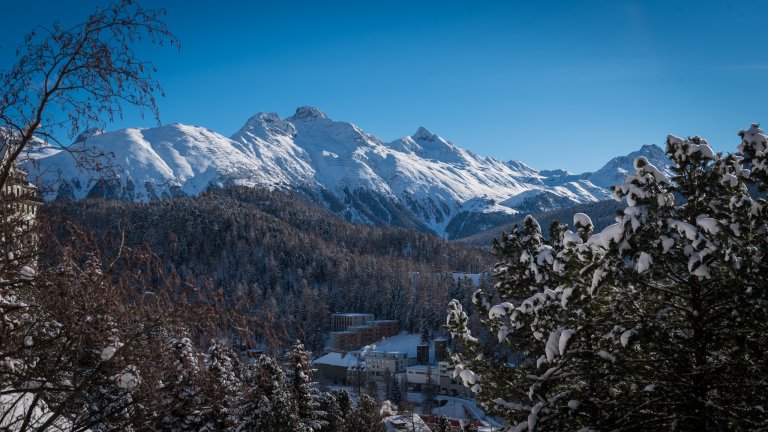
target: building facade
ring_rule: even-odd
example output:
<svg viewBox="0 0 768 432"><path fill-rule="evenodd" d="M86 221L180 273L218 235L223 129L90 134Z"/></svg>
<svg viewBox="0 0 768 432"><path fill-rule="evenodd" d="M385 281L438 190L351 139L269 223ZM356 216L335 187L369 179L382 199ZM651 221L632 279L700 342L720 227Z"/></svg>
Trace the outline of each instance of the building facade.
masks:
<svg viewBox="0 0 768 432"><path fill-rule="evenodd" d="M358 326L371 325L374 320L374 314L348 313L336 313L331 315L331 327L333 332L345 331L352 326Z"/></svg>
<svg viewBox="0 0 768 432"><path fill-rule="evenodd" d="M395 320L377 320L373 322L373 324L376 330L376 334L377 340L385 337L389 337L396 336L399 332L399 321Z"/></svg>
<svg viewBox="0 0 768 432"><path fill-rule="evenodd" d="M399 352L392 352L368 351L365 357L366 365L369 375L375 378L404 371L407 365L407 354Z"/></svg>
<svg viewBox="0 0 768 432"><path fill-rule="evenodd" d="M36 255L37 237L35 226L38 207L42 204L42 200L37 196L37 188L27 181L25 171L12 167L4 186L0 192L0 226L2 242L2 251L5 257L13 256L17 260L21 260L22 264L36 267Z"/></svg>
<svg viewBox="0 0 768 432"><path fill-rule="evenodd" d="M418 391L422 391L424 386L428 383L437 386L439 393L452 396L457 396L467 398L473 398L474 396L469 388L465 387L461 381L453 377L453 370L448 362L440 362L436 365L415 365L407 367L406 372L406 377L409 390Z"/></svg>
<svg viewBox="0 0 768 432"><path fill-rule="evenodd" d="M361 337L360 333L351 331L330 332L330 344L332 349L338 351L350 351L358 349L361 347Z"/></svg>
<svg viewBox="0 0 768 432"><path fill-rule="evenodd" d="M374 320L374 314L348 313L331 314L331 327L333 330L330 334L330 349L334 351L346 351L355 350L367 345L372 344L386 337L396 336L399 331L399 322L396 320Z"/></svg>

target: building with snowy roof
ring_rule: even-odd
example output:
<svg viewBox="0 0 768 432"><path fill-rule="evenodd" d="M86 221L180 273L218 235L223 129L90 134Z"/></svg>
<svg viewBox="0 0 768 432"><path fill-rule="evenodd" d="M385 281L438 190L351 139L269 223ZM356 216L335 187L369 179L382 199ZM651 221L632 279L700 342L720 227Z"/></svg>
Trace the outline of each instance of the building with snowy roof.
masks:
<svg viewBox="0 0 768 432"><path fill-rule="evenodd" d="M361 362L357 354L349 353L330 352L314 360L312 363L317 372L316 377L321 381L334 384L345 384L347 380L348 369L357 367Z"/></svg>
<svg viewBox="0 0 768 432"><path fill-rule="evenodd" d="M388 416L383 419L387 432L409 431L410 432L432 432L432 430L423 420L418 414L413 413L406 415L398 415Z"/></svg>

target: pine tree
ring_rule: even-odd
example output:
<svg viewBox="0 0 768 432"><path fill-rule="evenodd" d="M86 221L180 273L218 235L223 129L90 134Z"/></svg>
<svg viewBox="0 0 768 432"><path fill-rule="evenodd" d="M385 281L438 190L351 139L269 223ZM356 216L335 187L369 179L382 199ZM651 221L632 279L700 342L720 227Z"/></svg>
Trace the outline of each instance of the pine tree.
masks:
<svg viewBox="0 0 768 432"><path fill-rule="evenodd" d="M422 319L421 326L421 342L424 343L429 343L429 342L431 338L430 332L429 325L425 319Z"/></svg>
<svg viewBox="0 0 768 432"><path fill-rule="evenodd" d="M158 419L158 428L168 430L184 431L199 430L206 421L204 413L198 409L203 393L199 380L201 369L198 354L189 337L170 337L166 344L166 355L170 358L171 364L167 371L165 371L162 387L166 390L166 395L161 402L161 412Z"/></svg>
<svg viewBox="0 0 768 432"><path fill-rule="evenodd" d="M403 400L403 393L401 387L400 381L397 376L398 375L393 374L391 380L389 392L387 396L388 400L397 406L399 406Z"/></svg>
<svg viewBox="0 0 768 432"><path fill-rule="evenodd" d="M464 432L477 432L478 428L474 425L472 421L466 420L462 420L461 423L461 431Z"/></svg>
<svg viewBox="0 0 768 432"><path fill-rule="evenodd" d="M343 427L341 430L351 431L350 426L354 412L352 405L352 400L349 394L346 390L335 390L331 392L337 402L342 421Z"/></svg>
<svg viewBox="0 0 768 432"><path fill-rule="evenodd" d="M288 354L288 374L287 378L290 392L296 404L297 412L301 422L300 431L312 431L319 430L326 422L324 419L326 413L319 409L320 403L319 401L320 393L315 384L311 379L312 369L308 353L300 341L296 341Z"/></svg>
<svg viewBox="0 0 768 432"><path fill-rule="evenodd" d="M242 383L237 373L240 366L236 355L225 341L218 339L213 339L205 360L205 364L211 380L207 388L206 396L210 399L209 408L204 410L207 418L206 427L208 431L225 430L231 428L232 423L236 421L235 409L240 403L239 397L242 391Z"/></svg>
<svg viewBox="0 0 768 432"><path fill-rule="evenodd" d="M755 125L742 133L741 155L715 155L705 140L697 137L686 139L668 136L666 150L675 175L670 179L642 157L635 161L636 170L614 194L628 206L616 216L616 223L593 235L591 219L580 213L574 217L575 232L555 222L550 229L552 239L544 240L537 222L528 216L523 225L493 244L499 259L494 290L476 292L472 301L484 318L483 323L500 342L489 350L467 329L468 317L457 300L450 303L447 326L461 350L452 355L456 375L476 393L481 405L492 413L503 415L514 427L531 431L590 428L616 430L762 430L767 426L765 381L768 365L764 349L768 332L768 259L768 205L747 187L756 180L758 188L766 188L766 135ZM513 367L512 357L520 357L520 367Z"/></svg>
<svg viewBox="0 0 768 432"><path fill-rule="evenodd" d="M319 409L325 412L325 424L318 430L322 432L347 432L346 419L349 413L347 410L346 414L341 407L340 401L337 397L338 393L335 391L333 392L326 392L322 393L319 399ZM343 392L346 394L342 389L338 392Z"/></svg>
<svg viewBox="0 0 768 432"><path fill-rule="evenodd" d="M256 359L255 363L247 366L243 378L245 394L239 410L238 421L235 431L256 431L293 432L302 428L302 423L297 413L296 404L288 390L284 372L272 357L265 355L261 355Z"/></svg>
<svg viewBox="0 0 768 432"><path fill-rule="evenodd" d="M358 404L351 419L349 430L360 432L384 432L386 429L382 419L379 405L374 398L364 394L358 397Z"/></svg>

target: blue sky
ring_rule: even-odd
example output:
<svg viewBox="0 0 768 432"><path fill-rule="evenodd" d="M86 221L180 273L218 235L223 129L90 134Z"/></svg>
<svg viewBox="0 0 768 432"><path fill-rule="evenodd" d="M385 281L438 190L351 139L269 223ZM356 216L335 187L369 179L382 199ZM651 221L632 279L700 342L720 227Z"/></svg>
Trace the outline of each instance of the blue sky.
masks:
<svg viewBox="0 0 768 432"><path fill-rule="evenodd" d="M159 102L162 121L202 125L229 136L255 112L270 111L287 117L300 105L316 105L334 119L350 121L387 141L410 134L421 125L474 152L504 160L517 159L539 169L563 168L575 172L596 169L612 156L627 153L647 143L662 144L667 133L705 136L717 150L732 150L738 142L737 131L755 121L768 123L768 106L763 100L768 91L768 36L763 23L768 16L768 2L694 1L444 1L266 2L142 1L142 5L167 7L167 23L181 41L181 51L143 47L141 53L156 63L167 96ZM43 0L32 2L5 2L4 12L15 19L0 29L0 66L7 67L22 36L34 26L59 20L66 25L82 20L100 2ZM131 113L109 128L153 125Z"/></svg>

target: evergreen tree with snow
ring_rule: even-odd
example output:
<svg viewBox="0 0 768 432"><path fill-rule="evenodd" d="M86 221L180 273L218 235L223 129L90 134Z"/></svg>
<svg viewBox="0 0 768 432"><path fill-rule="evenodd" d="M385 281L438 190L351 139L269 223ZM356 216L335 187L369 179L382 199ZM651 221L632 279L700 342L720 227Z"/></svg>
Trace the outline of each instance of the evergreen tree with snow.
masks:
<svg viewBox="0 0 768 432"><path fill-rule="evenodd" d="M350 430L358 432L385 432L386 428L383 422L379 404L373 397L363 394L358 397L357 406L354 410L350 423Z"/></svg>
<svg viewBox="0 0 768 432"><path fill-rule="evenodd" d="M392 379L390 385L389 392L386 398L394 404L398 406L400 405L404 398L402 388L401 390L401 385L400 381L397 376L393 374Z"/></svg>
<svg viewBox="0 0 768 432"><path fill-rule="evenodd" d="M670 179L642 157L635 160L635 171L614 191L617 199L626 201L626 208L617 215L616 223L593 235L591 220L584 214L574 216L574 231L554 223L549 241L544 239L537 222L529 216L521 227L495 242L497 283L491 292L477 291L473 299L486 327L500 343L489 350L469 331L467 315L458 301L450 302L447 326L461 349L452 355L456 376L475 392L481 405L491 413L503 415L516 430L575 430L579 429L640 430L763 430L768 426L766 380L768 364L765 348L768 337L768 204L748 187L752 183L765 190L768 137L756 124L743 132L738 154L716 155L705 140L695 137L684 139L668 136L666 152L676 174Z"/></svg>
<svg viewBox="0 0 768 432"><path fill-rule="evenodd" d="M212 431L229 429L236 420L235 410L240 401L242 386L238 372L240 366L236 355L226 341L213 338L205 359L205 364L210 382L206 387L206 395L207 403L204 410L207 421L205 428Z"/></svg>
<svg viewBox="0 0 768 432"><path fill-rule="evenodd" d="M349 394L346 390L340 389L342 390L334 390L330 392L334 397L338 406L339 414L342 421L339 430L340 432L345 431L350 431L352 430L350 426L354 413L354 409L352 405L352 400Z"/></svg>
<svg viewBox="0 0 768 432"><path fill-rule="evenodd" d="M351 402L347 393L343 390L336 390L322 393L319 399L319 409L325 412L325 424L318 430L322 432L348 432L347 423L350 414Z"/></svg>
<svg viewBox="0 0 768 432"><path fill-rule="evenodd" d="M201 375L200 354L194 346L189 337L170 337L166 343L165 354L170 360L170 367L165 372L161 386L165 391L165 396L160 402L160 409L157 427L164 430L183 431L201 430L207 421L204 411L199 409L205 397L199 379Z"/></svg>
<svg viewBox="0 0 768 432"><path fill-rule="evenodd" d="M327 414L320 409L320 392L310 377L313 371L309 357L309 353L305 350L304 346L300 341L296 341L288 353L288 363L287 378L290 392L296 404L297 412L301 422L300 431L307 431L307 432L319 430L326 422L324 418Z"/></svg>
<svg viewBox="0 0 768 432"><path fill-rule="evenodd" d="M254 431L293 432L301 429L302 422L297 413L296 403L290 393L283 370L272 357L265 355L260 355L254 363L247 366L243 374L244 392L238 414L238 423L235 430L239 432Z"/></svg>
<svg viewBox="0 0 768 432"><path fill-rule="evenodd" d="M466 420L462 420L461 423L461 431L464 432L477 432L478 428L474 425L472 421Z"/></svg>

